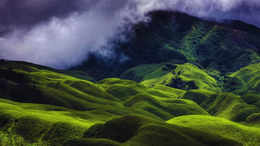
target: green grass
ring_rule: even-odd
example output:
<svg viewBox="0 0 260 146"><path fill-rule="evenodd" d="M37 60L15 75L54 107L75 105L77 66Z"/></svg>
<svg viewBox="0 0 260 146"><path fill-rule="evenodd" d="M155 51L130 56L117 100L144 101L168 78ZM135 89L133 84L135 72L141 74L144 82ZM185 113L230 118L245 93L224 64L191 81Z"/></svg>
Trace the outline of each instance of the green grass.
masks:
<svg viewBox="0 0 260 146"><path fill-rule="evenodd" d="M151 79L143 81L142 84L143 84L150 87L158 84L167 85L175 88L186 89L194 88L210 90L215 91L220 91L220 88L217 82L214 78L207 74L207 72L203 70L192 64L187 63L182 65L177 65L175 69L165 75Z"/></svg>
<svg viewBox="0 0 260 146"><path fill-rule="evenodd" d="M161 145L168 146L177 145L212 146L216 145L231 146L240 146L241 143L251 146L255 146L259 142L257 138L259 132L256 132L251 142L242 136L252 135L259 125L259 102L258 92L252 89L248 93L241 95L230 93L221 92L221 87L216 79L209 75L207 71L189 63L183 64L173 64L169 63L154 65L142 65L129 71L137 75L141 82L116 78L107 78L97 82L86 80L83 77L71 76L66 73L48 68L21 62L7 62L3 63L0 66L0 140L0 145L7 146L11 145L16 146L22 145L35 146L85 145L110 146L142 146ZM208 115L213 115L222 118L216 118L216 124L224 123L234 124L236 128L242 131L237 139L231 134L222 136L220 132L215 134L206 130L200 130L198 126L190 127L174 122L174 125L163 122L168 120L173 121L187 117L192 117L195 123L198 116L204 119L205 124L211 124L212 118ZM252 127L243 126L227 120L239 122ZM185 86L198 87L198 89L189 89ZM172 84L177 82L179 86ZM147 71L144 66L148 66ZM140 70L144 70L144 75ZM238 72L235 76L240 76ZM257 77L254 81L258 82ZM218 126L214 128L222 128Z"/></svg>
<svg viewBox="0 0 260 146"><path fill-rule="evenodd" d="M147 87L134 81L124 80L117 78L111 78L105 79L96 83L90 81L84 80L60 73L54 70L44 68L36 65L32 66L19 62L8 62L0 67L2 73L0 76L5 81L2 88L0 88L2 97L21 102L25 102L54 105L76 110L88 111L88 113L98 113L97 117L100 115L101 120L109 115L118 116L131 113L149 115L159 119L168 119L178 115L191 114L205 114L206 112L197 105L190 101L178 103L177 97L178 98L182 97L185 91L164 86L165 85L156 85L152 88ZM157 101L152 104L150 101ZM17 67L20 63L22 67ZM147 104L141 105L142 102ZM131 104L126 104L131 102Z"/></svg>
<svg viewBox="0 0 260 146"><path fill-rule="evenodd" d="M183 116L171 119L172 120L167 121L167 123L175 125L193 129L196 130L207 132L207 133L219 135L239 142L244 144L246 146L258 146L260 143L260 129L246 126L226 120L226 119L208 116L202 116L196 115L194 116Z"/></svg>
<svg viewBox="0 0 260 146"><path fill-rule="evenodd" d="M127 80L123 80L118 78L109 78L98 82L103 88L104 86L105 91L121 100L125 100L130 97L135 95L141 92L145 92L146 88L143 86L134 81Z"/></svg>
<svg viewBox="0 0 260 146"><path fill-rule="evenodd" d="M0 144L4 146L9 144L4 144L10 142L19 144L23 143L34 144L46 144L48 143L56 145L61 145L64 141L82 136L85 131L91 126L97 122L103 122L97 120L95 121L75 115L76 111L71 110L60 107L50 106L46 105L19 103L1 99L0 106L0 121L1 133L3 134L3 138L0 139ZM59 125L68 125L62 128L63 130L59 132ZM57 139L57 141L53 141Z"/></svg>
<svg viewBox="0 0 260 146"><path fill-rule="evenodd" d="M161 145L165 146L180 145L206 146L216 146L220 144L223 146L242 146L237 142L217 135L199 131L200 130L195 130L178 126L167 124L164 122L154 120L150 118L139 117L133 116L126 116L121 118L120 118L109 121L103 125L96 125L92 127L86 132L84 138L81 140L87 143L89 138L92 140L96 139L97 142L104 139L111 140L114 142L112 143L120 142L121 146L142 146Z"/></svg>
<svg viewBox="0 0 260 146"><path fill-rule="evenodd" d="M178 89L169 87L164 85L154 85L153 87L149 87L147 90L148 93L159 97L166 97L175 98L179 98L183 97L186 92L185 90Z"/></svg>
<svg viewBox="0 0 260 146"><path fill-rule="evenodd" d="M226 87L230 89L232 91L236 93L241 94L251 91L252 92L257 92L259 95L260 87L260 63L255 63L257 64L252 64L242 68L239 70L229 75L230 78L232 78L228 80Z"/></svg>
<svg viewBox="0 0 260 146"><path fill-rule="evenodd" d="M109 94L105 92L103 88L90 81L84 80L63 74L56 71L43 68L43 69L39 66L38 68L29 66L25 63L25 67L15 67L20 65L23 66L24 64L17 62L8 62L0 67L1 74L0 75L3 84L1 84L0 93L1 97L6 97L10 99L22 102L31 102L35 103L56 105L74 109L82 109L84 110L98 107L99 105L108 106L119 106L116 98Z"/></svg>
<svg viewBox="0 0 260 146"><path fill-rule="evenodd" d="M191 101L178 99L184 95L185 91L178 89L171 88L163 85L158 85L151 87L153 88L146 87L133 81L125 80L114 78L109 78L98 82L100 85L104 87L106 91L121 100L125 107L132 109L139 109L145 112L152 114L151 116L155 117L159 117L161 119L166 120L172 117L181 115L194 114L207 114L207 112L200 107L195 103Z"/></svg>
<svg viewBox="0 0 260 146"><path fill-rule="evenodd" d="M197 61L198 57L196 53L196 50L198 46L199 46L201 41L207 32L209 28L208 28L207 24L203 23L196 23L198 24L194 24L191 29L185 36L182 40L181 46L179 51L190 61L194 62Z"/></svg>
<svg viewBox="0 0 260 146"><path fill-rule="evenodd" d="M172 71L170 70L165 70L168 69L164 66L167 64L145 64L147 65L142 65L132 68L121 74L121 78L124 78L137 81L142 81L151 79L160 77Z"/></svg>
<svg viewBox="0 0 260 146"><path fill-rule="evenodd" d="M212 115L225 118L234 121L246 121L247 117L251 115L252 114L257 113L260 111L259 107L258 107L251 103L246 103L241 96L236 95L231 93L216 93L203 90L191 90L193 91L188 91L184 96L185 99L193 100L194 101L202 107Z"/></svg>
<svg viewBox="0 0 260 146"><path fill-rule="evenodd" d="M187 115L192 114L208 114L207 112L195 103L194 102L189 100L173 99L163 99L153 96L145 94L139 94L137 95L132 97L128 100L125 103L126 106L129 106L135 108L140 108L159 116L160 117L165 120L173 116Z"/></svg>
<svg viewBox="0 0 260 146"><path fill-rule="evenodd" d="M208 114L193 101L177 99L185 94L185 91L168 87L163 85L158 85L153 88L148 88L143 85L133 81L114 78L106 79L95 83L90 81L84 80L67 75L51 69L19 62L8 62L0 67L1 72L0 76L3 84L1 84L0 115L0 123L4 139L0 140L3 146L8 141L15 143L20 143L34 145L46 145L50 144L55 145L59 145L71 139L77 138L81 138L83 133L92 125L96 123L101 123L120 116L131 114L150 117L159 120L166 120L180 115L193 114Z"/></svg>

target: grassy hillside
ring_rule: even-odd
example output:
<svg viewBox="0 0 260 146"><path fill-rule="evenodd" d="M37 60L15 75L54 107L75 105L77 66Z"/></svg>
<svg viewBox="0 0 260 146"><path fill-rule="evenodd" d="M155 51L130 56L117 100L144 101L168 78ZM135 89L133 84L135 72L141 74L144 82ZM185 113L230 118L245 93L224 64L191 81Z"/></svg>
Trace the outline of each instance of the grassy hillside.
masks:
<svg viewBox="0 0 260 146"><path fill-rule="evenodd" d="M246 146L258 146L260 142L260 133L259 128L250 127L231 122L225 119L207 116L182 116L180 117L174 118L168 121L167 122L167 123L176 125L201 131L207 132L213 134L219 135L239 142L244 144Z"/></svg>
<svg viewBox="0 0 260 146"><path fill-rule="evenodd" d="M184 96L185 99L189 99L194 101L197 103L212 115L226 118L227 119L240 122L245 121L252 115L259 113L260 109L260 108L255 105L251 103L247 103L244 99L243 97L236 95L232 93L216 93L203 90L192 90L187 92Z"/></svg>
<svg viewBox="0 0 260 146"><path fill-rule="evenodd" d="M259 101L257 90L253 90L242 95L237 95L233 93L222 92L218 81L205 70L191 64L178 65L169 63L154 65L145 65L131 69L122 76L127 77L131 71L133 76L139 76L139 83L135 81L116 78L108 78L97 82L85 80L84 78L70 75L67 72L55 70L45 67L22 62L18 62L2 61L0 67L0 78L1 82L0 95L0 144L4 146L14 145L13 146L23 145L54 146L65 145L69 146L76 145L113 145L132 146L158 145L162 142L165 146L174 144L181 145L231 145L238 146L242 144L252 146L256 146L259 142L256 132L251 143L246 139L240 138L243 136L250 135L259 129L242 126L240 123L254 127L260 127L259 120L260 108L258 102ZM175 122L180 118L191 118L191 124L196 124L196 118L201 117L205 123L210 122L213 117L209 117L209 115L225 118L225 122L233 124L242 130L240 137L235 138L234 133L229 133L230 135L221 135L221 132L216 134L206 130L200 130L199 126L182 125ZM243 77L243 67L240 71L230 74L229 80L233 76ZM249 86L258 82L257 78L252 73L251 77L256 79L240 87ZM219 125L214 128L217 130L222 127L221 123L224 124L223 119L216 118ZM169 120L171 121L167 122L175 125L169 125L164 122ZM129 131L127 135L124 135L125 130ZM140 70L145 70L143 75ZM187 87L198 87L194 89ZM153 137L152 142L149 137ZM195 84L189 84L190 81ZM235 121L239 123L230 122Z"/></svg>
<svg viewBox="0 0 260 146"><path fill-rule="evenodd" d="M2 61L0 67L1 74L0 75L1 84L0 93L2 99L0 101L1 106L0 110L1 132L3 138L0 142L3 145L19 145L19 143L26 143L30 144L34 143L55 145L60 144L72 138L80 137L85 130L95 123L101 123L120 116L131 114L147 117L163 121L181 115L200 114L205 115L209 114L193 101L181 99L177 99L184 95L185 91L171 88L164 86L159 86L152 88L148 88L134 81L111 78L100 81L96 83L67 75L59 71L44 67L21 62L16 62ZM60 130L65 130L67 135L60 135L56 129L56 125L65 126ZM58 134L57 138L54 136Z"/></svg>
<svg viewBox="0 0 260 146"><path fill-rule="evenodd" d="M199 68L195 65L189 63L181 64L163 63L165 64L163 64L141 65L130 69L121 75L122 79L123 78L139 81L142 84L148 87L151 87L157 85L163 85L174 88L186 90L193 89L203 89L215 91L220 91L221 89L221 85L219 85L217 80L215 78L208 74L208 72L204 69Z"/></svg>
<svg viewBox="0 0 260 146"><path fill-rule="evenodd" d="M165 120L173 116L183 115L190 114L207 114L207 112L200 107L195 103L193 101L178 99L178 97L182 96L185 91L174 92L170 93L170 91L162 91L158 88L148 88L144 86L133 81L119 79L117 78L110 78L98 82L105 88L107 92L120 99L125 107L133 109L142 109L142 110L153 114Z"/></svg>
<svg viewBox="0 0 260 146"><path fill-rule="evenodd" d="M83 138L69 141L66 146L80 145L84 146L85 145L101 146L105 145L118 146L116 145L125 146L140 146L161 145L165 146L180 145L207 146L216 146L220 145L225 146L242 146L242 143L239 142L239 140L224 137L218 134L211 133L207 131L196 130L191 128L187 128L176 124L172 125L167 123L139 117L131 116L127 116L109 121L103 125L96 125L90 128L85 134ZM172 124L172 121L167 122ZM251 135L254 131L251 131ZM256 142L255 140L251 142Z"/></svg>
<svg viewBox="0 0 260 146"><path fill-rule="evenodd" d="M228 90L239 94L244 94L248 92L260 93L260 72L260 63L255 63L242 68L237 71L233 73L228 76L229 78L227 81L226 85Z"/></svg>
<svg viewBox="0 0 260 146"><path fill-rule="evenodd" d="M0 145L6 146L31 145L36 145L37 143L41 145L45 145L49 144L56 145L60 145L66 140L81 137L86 130L91 126L97 122L101 122L97 120L95 121L88 118L91 114L81 112L68 109L61 107L46 105L13 102L13 101L2 99L0 99L0 127L1 129L0 134L1 136L0 141Z"/></svg>

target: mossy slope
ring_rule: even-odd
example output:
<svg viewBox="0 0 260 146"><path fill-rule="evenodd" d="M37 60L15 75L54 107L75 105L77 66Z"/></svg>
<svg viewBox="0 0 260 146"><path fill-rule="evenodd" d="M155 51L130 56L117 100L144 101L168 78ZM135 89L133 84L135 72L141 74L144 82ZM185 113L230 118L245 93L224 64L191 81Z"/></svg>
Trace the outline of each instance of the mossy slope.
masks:
<svg viewBox="0 0 260 146"><path fill-rule="evenodd" d="M225 81L227 85L229 79L236 78L242 81L240 87L228 92L223 92L216 78L212 77L208 71L189 63L183 64L166 63L162 64L144 65L131 69L123 75L127 76L132 73L141 83L134 81L115 78L109 78L96 82L86 80L82 77L74 77L63 72L36 65L20 62L1 61L0 66L0 130L0 144L4 146L12 145L16 146L21 144L31 146L35 145L42 146L57 146L65 144L67 146L77 145L118 146L131 146L172 145L216 146L220 145L227 146L238 146L242 144L250 146L256 146L260 143L258 138L259 116L260 111L258 87L258 64L251 65L231 74ZM230 121L240 122L252 127L244 126ZM199 119L204 120L204 126L198 125L203 123ZM127 115L135 115L122 118L118 118ZM216 134L210 131L210 128L216 131ZM210 117L209 115L216 116L221 118ZM141 70L146 71L143 75ZM166 124L167 119L170 124ZM227 134L222 135L225 131ZM243 92L239 92L241 88Z"/></svg>
<svg viewBox="0 0 260 146"><path fill-rule="evenodd" d="M260 94L260 63L255 63L242 68L235 72L227 76L229 77L226 82L226 89L235 93L240 94L244 94L248 92L252 92Z"/></svg>
<svg viewBox="0 0 260 146"><path fill-rule="evenodd" d="M184 95L184 99L188 99L194 101L202 107L212 115L221 117L234 121L242 122L240 121L246 121L249 116L253 114L258 113L260 110L257 106L251 103L246 103L241 96L233 94L234 93L217 93L211 92L204 90L192 90L188 92Z"/></svg>
<svg viewBox="0 0 260 146"><path fill-rule="evenodd" d="M185 90L194 89L204 89L216 91L220 91L222 89L221 88L216 79L209 75L206 70L200 68L195 65L189 63L181 64L164 63L164 64L143 65L132 68L127 71L121 75L121 77L126 78L133 80L139 81L146 86L151 87L159 84L160 85L165 85L171 87Z"/></svg>
<svg viewBox="0 0 260 146"><path fill-rule="evenodd" d="M67 146L73 146L73 144L77 144L79 141L83 141L86 145L90 144L93 139L96 139L96 142L100 141L100 143L105 139L109 139L105 142L114 141L113 145L130 146L148 146L152 145L157 146L161 145L165 146L180 145L207 146L215 146L219 145L226 146L242 146L242 144L236 141L213 134L202 132L198 130L194 130L187 128L167 124L163 122L155 121L150 119L133 116L127 116L109 121L103 125L98 125L94 126L87 131L83 139L74 140L69 142Z"/></svg>
<svg viewBox="0 0 260 146"><path fill-rule="evenodd" d="M39 66L33 65L29 65L25 63L19 62L9 62L5 61L0 63L0 81L1 79L0 95L7 98L18 101L25 102L31 102L45 104L49 104L53 105L62 106L74 109L87 109L94 108L102 104L105 106L113 106L118 105L117 100L113 98L114 97L107 93L103 89L96 85L92 82L85 80L80 79L67 75L60 73L57 71L46 68Z"/></svg>
<svg viewBox="0 0 260 146"><path fill-rule="evenodd" d="M62 145L62 143L66 141L74 138L81 137L86 130L91 126L97 122L102 122L98 120L94 121L88 118L91 114L81 112L68 109L61 107L46 105L35 104L21 103L10 101L11 100L0 99L0 134L1 136L0 141L0 145L6 146L31 145L37 145L37 144L41 146L46 145L53 145L57 146Z"/></svg>
<svg viewBox="0 0 260 146"><path fill-rule="evenodd" d="M134 81L118 79L119 78L109 78L96 83L67 75L59 71L44 67L21 62L16 62L2 61L0 67L1 75L0 73L1 83L0 94L2 98L0 101L1 108L0 109L1 132L2 136L1 145L13 145L24 144L31 145L35 144L44 145L61 145L62 143L74 138L80 138L85 130L95 123L101 123L113 118L119 117L125 115L132 114L147 117L151 117L158 120L167 120L180 115L199 114L209 114L193 101L188 100L178 99L184 95L185 91L168 87L163 85L157 85L152 88L147 87Z"/></svg>
<svg viewBox="0 0 260 146"><path fill-rule="evenodd" d="M182 116L180 117L174 118L168 121L167 122L167 123L192 129L201 131L222 136L239 142L246 146L258 146L260 143L260 132L259 128L254 128L246 126L241 125L227 120L222 118L218 118L209 116Z"/></svg>

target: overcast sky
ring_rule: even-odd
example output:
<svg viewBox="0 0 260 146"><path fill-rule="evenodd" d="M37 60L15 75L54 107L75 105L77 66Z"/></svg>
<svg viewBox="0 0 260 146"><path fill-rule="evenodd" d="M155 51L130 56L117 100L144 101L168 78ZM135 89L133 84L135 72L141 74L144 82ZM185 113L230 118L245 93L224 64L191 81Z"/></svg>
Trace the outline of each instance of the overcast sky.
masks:
<svg viewBox="0 0 260 146"><path fill-rule="evenodd" d="M144 14L153 10L178 10L196 16L215 20L234 19L243 21L260 27L260 0L0 0L0 59L21 60L49 66L62 69L70 67L79 64L87 58L88 53L93 52L107 56L114 55L110 48L113 47L109 45L108 41L112 39L119 39L120 30L126 25L125 20L127 19L133 23L145 20Z"/></svg>

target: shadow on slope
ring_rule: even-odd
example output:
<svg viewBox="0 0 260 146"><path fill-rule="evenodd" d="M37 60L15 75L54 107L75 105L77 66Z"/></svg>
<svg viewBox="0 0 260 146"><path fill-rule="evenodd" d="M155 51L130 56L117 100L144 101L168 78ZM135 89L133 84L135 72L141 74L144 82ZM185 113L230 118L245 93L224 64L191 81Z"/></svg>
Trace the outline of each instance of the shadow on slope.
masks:
<svg viewBox="0 0 260 146"><path fill-rule="evenodd" d="M191 90L186 93L183 98L188 99L194 101L207 111L212 115L216 116L223 117L230 120L240 122L244 121L245 122L252 114L259 113L260 109L260 108L255 105L251 103L247 103L243 100L243 96L236 95L232 93L216 93L204 90Z"/></svg>
<svg viewBox="0 0 260 146"><path fill-rule="evenodd" d="M196 130L205 132L211 134L222 136L226 138L231 139L243 144L243 145L254 146L258 146L260 143L260 132L259 128L255 128L246 126L229 121L225 119L208 116L203 116L195 115L193 116L183 116L171 119L172 120L167 121L167 123Z"/></svg>
<svg viewBox="0 0 260 146"><path fill-rule="evenodd" d="M182 127L171 125L164 123L145 118L138 117L132 116L127 116L109 121L103 125L96 125L90 128L85 134L85 138L69 141L65 146L72 146L79 143L87 145L91 145L95 138L95 142L94 146L100 144L100 146L103 146L102 141L103 143L105 138L110 140L106 140L106 145L104 144L104 146L139 146L150 146L152 145L157 146L161 145L165 146L180 145L207 146L216 146L220 145L225 146L243 146L240 143L217 135L206 133L200 131Z"/></svg>

